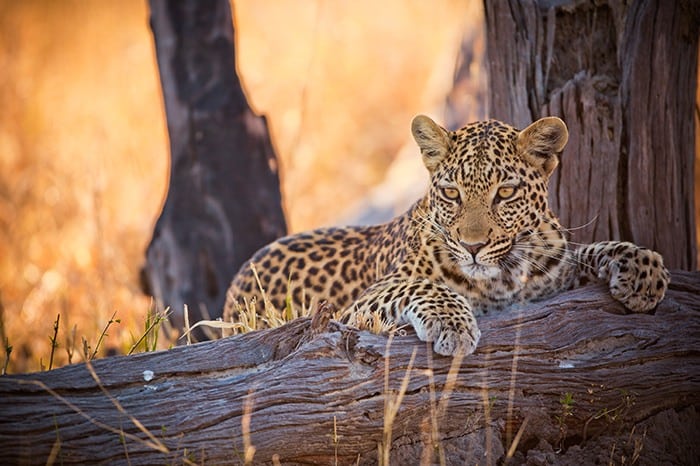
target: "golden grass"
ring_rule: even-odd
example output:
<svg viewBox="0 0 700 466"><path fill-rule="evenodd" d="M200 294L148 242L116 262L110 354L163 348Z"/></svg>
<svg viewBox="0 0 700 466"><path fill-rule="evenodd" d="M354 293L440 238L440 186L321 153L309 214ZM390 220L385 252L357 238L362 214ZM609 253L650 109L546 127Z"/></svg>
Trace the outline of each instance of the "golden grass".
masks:
<svg viewBox="0 0 700 466"><path fill-rule="evenodd" d="M158 81L143 2L23 1L0 0L0 99L3 109L0 115L0 300L3 304L0 317L4 322L3 343L13 346L8 372L25 372L68 363L83 338L102 355L110 351L126 353L150 303L138 288L138 269L143 260L143 250L162 201L167 175L167 142ZM122 322L112 326L99 345L92 337L100 334L113 316ZM60 313L58 338L53 342L48 338Z"/></svg>
<svg viewBox="0 0 700 466"><path fill-rule="evenodd" d="M389 385L390 359L390 355L389 351L393 337L391 333L387 341L385 356L384 381L384 421L382 441L378 446L378 463L383 466L390 466L390 454L392 443L393 425L409 384L411 373L415 359L417 348L414 348L399 389L395 391L391 390Z"/></svg>

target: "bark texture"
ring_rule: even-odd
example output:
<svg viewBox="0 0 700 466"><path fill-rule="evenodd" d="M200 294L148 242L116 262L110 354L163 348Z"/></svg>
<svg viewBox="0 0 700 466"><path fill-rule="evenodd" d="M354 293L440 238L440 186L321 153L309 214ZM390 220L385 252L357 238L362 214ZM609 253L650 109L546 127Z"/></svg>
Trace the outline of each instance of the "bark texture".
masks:
<svg viewBox="0 0 700 466"><path fill-rule="evenodd" d="M227 0L204 2L193 0L176 1L151 0L151 21L162 85L171 147L171 163L169 192L161 215L157 222L143 272L145 288L163 306L170 306L173 311L173 327L183 329L183 305L188 304L192 323L206 316L217 317L221 312L229 282L242 263L260 247L285 234L286 226L281 205L277 161L270 139L265 119L254 114L248 105L235 70L234 35L230 6Z"/></svg>
<svg viewBox="0 0 700 466"><path fill-rule="evenodd" d="M561 158L561 165L550 183L550 203L567 227L585 227L574 232L574 240L582 242L616 239L627 240L659 250L670 268L693 269L696 265L696 240L694 212L694 99L697 82L699 8L697 1L644 0L629 2L621 0L588 1L516 0L484 1L487 30L490 116L523 127L542 116L557 115L566 122L570 131L570 141Z"/></svg>
<svg viewBox="0 0 700 466"><path fill-rule="evenodd" d="M431 464L442 459L448 464L500 464L515 443L510 464L583 464L595 462L622 464L636 455L639 464L696 464L700 458L699 433L700 374L700 273L676 272L666 299L652 314L626 314L601 285L580 288L541 303L480 320L483 337L476 352L450 370L454 360L435 355L413 335L395 336L389 347L387 337L360 332L323 318L323 311L311 319L299 319L283 327L165 351L94 361L93 366L99 384L82 363L48 372L0 377L0 458L11 464L44 464L52 457L56 464L106 463L111 464L243 464L247 453L256 465L278 461L286 464L377 464L377 445L386 439L391 440L391 464ZM396 402L404 377L408 384L388 434L386 404Z"/></svg>

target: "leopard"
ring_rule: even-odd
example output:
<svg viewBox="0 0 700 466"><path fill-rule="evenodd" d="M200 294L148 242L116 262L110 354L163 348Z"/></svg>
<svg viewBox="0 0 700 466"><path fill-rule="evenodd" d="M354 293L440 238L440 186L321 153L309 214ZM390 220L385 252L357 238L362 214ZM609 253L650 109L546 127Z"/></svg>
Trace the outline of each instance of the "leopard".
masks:
<svg viewBox="0 0 700 466"><path fill-rule="evenodd" d="M224 321L236 320L241 305L265 299L276 308L309 306L313 296L341 310L341 322L356 327L372 318L389 325L412 327L419 339L428 343L440 356L474 353L481 335L476 318L545 299L591 281L606 283L612 297L633 312L650 312L664 297L671 278L660 253L627 241L604 241L587 244L569 242L569 230L562 227L548 204L548 182L570 137L566 123L556 116L542 117L522 130L495 119L474 122L451 132L427 116L418 114L411 123L411 131L431 180L426 194L402 214L381 225L326 227L283 237L260 249L240 268L227 291L223 313Z"/></svg>

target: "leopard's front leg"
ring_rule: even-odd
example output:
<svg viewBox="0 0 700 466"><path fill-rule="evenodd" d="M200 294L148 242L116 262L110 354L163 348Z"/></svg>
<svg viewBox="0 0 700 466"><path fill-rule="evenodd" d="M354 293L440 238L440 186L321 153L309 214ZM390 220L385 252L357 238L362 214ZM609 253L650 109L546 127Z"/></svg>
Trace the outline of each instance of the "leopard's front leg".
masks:
<svg viewBox="0 0 700 466"><path fill-rule="evenodd" d="M604 280L608 283L611 295L629 309L636 312L644 312L652 309L663 299L670 280L670 274L663 264L663 257L655 251L628 242L608 241L595 243L579 247L575 252L581 275L588 278Z"/></svg>
<svg viewBox="0 0 700 466"><path fill-rule="evenodd" d="M469 303L466 298L453 291L447 286L424 279L393 279L389 278L376 283L363 292L353 304L345 310L343 320L352 325L357 325L378 315L384 322L400 324L407 323L411 324L422 341L432 342L435 352L444 355L453 355L459 352L469 354L474 351L480 337L480 333Z"/></svg>

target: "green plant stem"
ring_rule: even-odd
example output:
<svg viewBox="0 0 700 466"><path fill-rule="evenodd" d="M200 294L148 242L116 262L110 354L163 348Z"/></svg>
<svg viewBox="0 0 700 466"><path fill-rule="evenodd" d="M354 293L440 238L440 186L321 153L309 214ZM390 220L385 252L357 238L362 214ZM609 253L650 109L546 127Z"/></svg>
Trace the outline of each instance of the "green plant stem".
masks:
<svg viewBox="0 0 700 466"><path fill-rule="evenodd" d="M151 312L149 311L146 318L146 329L139 339L134 343L126 355L131 355L142 342L146 341L145 346L145 351L155 351L156 349L158 338L158 332L160 323L168 317L170 313L170 309L166 308L162 315L156 314L151 321ZM151 347L148 343L148 339L151 333L155 333L152 343L152 349L148 349Z"/></svg>
<svg viewBox="0 0 700 466"><path fill-rule="evenodd" d="M110 319L105 326L97 342L93 352L89 359L89 360L93 360L97 355L100 346L104 338L107 334L107 331L111 324L116 322L120 322L120 320L115 320L116 310Z"/></svg>

